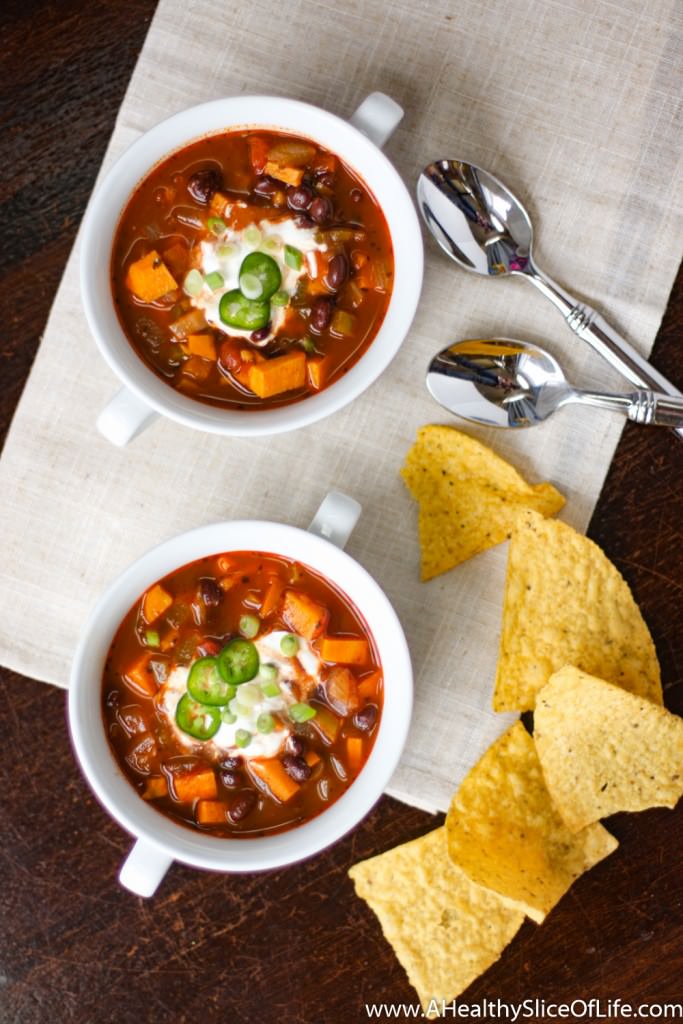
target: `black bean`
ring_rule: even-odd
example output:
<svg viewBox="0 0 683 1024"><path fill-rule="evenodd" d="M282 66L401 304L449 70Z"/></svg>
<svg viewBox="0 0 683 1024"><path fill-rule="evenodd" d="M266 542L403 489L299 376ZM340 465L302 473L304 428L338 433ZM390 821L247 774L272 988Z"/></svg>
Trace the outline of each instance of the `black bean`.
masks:
<svg viewBox="0 0 683 1024"><path fill-rule="evenodd" d="M214 168L197 171L188 179L187 188L193 199L202 204L208 204L214 195L222 186L222 176L218 170Z"/></svg>
<svg viewBox="0 0 683 1024"><path fill-rule="evenodd" d="M242 820L250 814L256 806L257 802L257 798L256 793L252 790L243 790L235 799L229 807L228 816L231 821L238 822Z"/></svg>
<svg viewBox="0 0 683 1024"><path fill-rule="evenodd" d="M255 342L260 342L266 339L270 334L272 329L270 321L261 328L254 331L250 334L250 341Z"/></svg>
<svg viewBox="0 0 683 1024"><path fill-rule="evenodd" d="M318 185L327 188L332 189L334 186L334 177L328 172L321 174L318 178Z"/></svg>
<svg viewBox="0 0 683 1024"><path fill-rule="evenodd" d="M231 771L238 769L242 766L242 759L239 757L230 757L230 756L223 759L220 763L220 768Z"/></svg>
<svg viewBox="0 0 683 1024"><path fill-rule="evenodd" d="M266 196L270 196L281 190L281 185L274 179L267 176L258 178L254 186L254 192L259 195Z"/></svg>
<svg viewBox="0 0 683 1024"><path fill-rule="evenodd" d="M287 754L282 758L282 763L286 771L296 782L301 783L307 781L311 774L312 769L301 756L295 756Z"/></svg>
<svg viewBox="0 0 683 1024"><path fill-rule="evenodd" d="M353 716L353 725L359 730L365 732L371 732L375 725L378 715L378 708L373 704L368 704Z"/></svg>
<svg viewBox="0 0 683 1024"><path fill-rule="evenodd" d="M333 213L333 205L329 198L322 196L318 196L312 202L308 210L309 215L315 223L321 224L332 217Z"/></svg>
<svg viewBox="0 0 683 1024"><path fill-rule="evenodd" d="M200 582L200 593L202 601L206 607L210 607L217 606L222 600L223 593L217 582L211 578L203 578Z"/></svg>
<svg viewBox="0 0 683 1024"><path fill-rule="evenodd" d="M285 752L295 757L302 757L304 750L304 742L300 737L292 734L287 739L285 743Z"/></svg>
<svg viewBox="0 0 683 1024"><path fill-rule="evenodd" d="M332 319L333 307L332 299L322 297L316 300L312 305L309 319L309 323L312 330L317 333L322 333L329 325Z"/></svg>
<svg viewBox="0 0 683 1024"><path fill-rule="evenodd" d="M289 187L286 192L287 202L290 208L297 211L304 211L308 209L312 202L314 197L313 193L310 188L303 185L296 187Z"/></svg>
<svg viewBox="0 0 683 1024"><path fill-rule="evenodd" d="M239 772L225 770L220 773L220 778L223 785L228 788L236 788L243 779Z"/></svg>
<svg viewBox="0 0 683 1024"><path fill-rule="evenodd" d="M295 222L296 226L303 228L311 228L314 226L314 222L311 218L307 213L299 213L295 218Z"/></svg>
<svg viewBox="0 0 683 1024"><path fill-rule="evenodd" d="M334 290L338 290L346 280L348 276L349 268L348 260L344 252L339 252L332 257L328 265L326 280L327 285Z"/></svg>

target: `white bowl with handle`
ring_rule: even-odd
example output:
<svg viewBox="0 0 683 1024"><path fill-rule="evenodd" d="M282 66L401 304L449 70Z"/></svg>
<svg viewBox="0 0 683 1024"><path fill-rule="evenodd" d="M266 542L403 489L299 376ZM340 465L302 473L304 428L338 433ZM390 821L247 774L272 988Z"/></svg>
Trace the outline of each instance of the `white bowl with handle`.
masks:
<svg viewBox="0 0 683 1024"><path fill-rule="evenodd" d="M98 428L113 444L125 445L160 414L186 425L213 433L237 436L277 434L310 424L338 411L369 387L388 365L400 347L412 323L421 290L423 271L423 243L416 211L406 186L381 149L404 115L402 108L387 96L377 92L369 95L348 121L312 105L283 97L241 96L211 101L176 114L147 131L123 154L101 182L89 205L82 225L80 275L82 301L89 327L105 361L125 385L98 417ZM249 129L276 130L303 136L335 153L359 175L378 201L388 225L394 256L394 283L386 315L369 347L348 372L322 391L285 406L250 410L231 410L208 405L176 391L152 372L129 343L116 313L111 290L110 264L113 241L122 212L136 187L160 161L206 135Z"/></svg>
<svg viewBox="0 0 683 1024"><path fill-rule="evenodd" d="M201 527L169 539L138 559L113 582L93 611L82 632L70 674L68 708L70 732L77 759L95 795L112 817L137 840L118 877L125 887L142 896L151 896L174 860L203 869L226 872L250 872L281 867L319 852L355 826L379 799L400 760L411 718L413 683L409 651L400 622L388 598L365 569L342 550L361 512L357 501L334 491L325 498L308 530L264 521L231 521ZM103 671L110 646L124 616L149 586L172 571L198 559L232 550L263 551L300 562L314 569L343 592L364 618L378 651L384 679L384 699L370 756L358 776L335 802L309 821L277 834L255 838L220 838L179 824L144 801L119 766L108 740L102 708Z"/></svg>

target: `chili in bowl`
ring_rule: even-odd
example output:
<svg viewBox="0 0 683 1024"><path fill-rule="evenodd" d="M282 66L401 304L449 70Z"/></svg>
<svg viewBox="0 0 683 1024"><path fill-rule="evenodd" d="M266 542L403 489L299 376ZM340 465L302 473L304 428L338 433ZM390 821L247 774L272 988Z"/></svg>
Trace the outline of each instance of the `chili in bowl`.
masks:
<svg viewBox="0 0 683 1024"><path fill-rule="evenodd" d="M402 629L384 593L356 562L324 537L333 521L341 543L357 517L356 505L341 495L329 495L309 532L277 524L249 521L213 525L176 537L145 555L112 585L87 624L72 669L68 715L76 753L90 784L105 807L138 841L122 870L121 883L142 895L151 895L173 859L219 871L249 871L283 865L318 852L356 824L380 796L400 757L410 719L412 692L410 661Z"/></svg>
<svg viewBox="0 0 683 1024"><path fill-rule="evenodd" d="M104 356L127 387L104 411L98 426L115 443L125 443L158 411L199 429L230 434L266 434L292 429L328 415L361 393L385 369L406 335L417 304L422 279L422 242L412 200L396 172L378 148L403 113L383 94L371 94L348 123L306 103L271 97L241 97L207 104L176 115L144 135L116 164L94 197L84 221L81 269L83 301L89 324Z"/></svg>

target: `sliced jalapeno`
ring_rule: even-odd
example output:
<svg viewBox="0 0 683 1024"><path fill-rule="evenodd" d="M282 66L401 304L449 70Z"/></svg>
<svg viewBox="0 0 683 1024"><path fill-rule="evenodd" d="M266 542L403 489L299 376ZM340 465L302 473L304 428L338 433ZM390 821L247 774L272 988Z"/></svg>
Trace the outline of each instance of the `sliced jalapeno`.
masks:
<svg viewBox="0 0 683 1024"><path fill-rule="evenodd" d="M239 273L240 290L248 299L268 299L279 289L281 282L281 272L275 260L264 252L257 251L247 255L242 262Z"/></svg>
<svg viewBox="0 0 683 1024"><path fill-rule="evenodd" d="M222 323L240 329L252 331L264 327L270 320L270 305L268 301L260 300L251 300L245 297L239 289L234 289L222 295L219 305L219 313Z"/></svg>
<svg viewBox="0 0 683 1024"><path fill-rule="evenodd" d="M216 734L221 724L221 714L219 709L196 701L189 693L185 693L178 702L176 709L176 722L183 731L195 738L201 740L208 740Z"/></svg>
<svg viewBox="0 0 683 1024"><path fill-rule="evenodd" d="M258 674L260 661L258 651L254 644L247 639L237 638L231 641L222 649L217 658L218 671L225 682L235 686L244 683L254 678Z"/></svg>
<svg viewBox="0 0 683 1024"><path fill-rule="evenodd" d="M234 694L234 688L220 676L216 657L203 657L194 662L190 670L187 683L187 687L190 694L195 700L203 704L213 706L224 706Z"/></svg>

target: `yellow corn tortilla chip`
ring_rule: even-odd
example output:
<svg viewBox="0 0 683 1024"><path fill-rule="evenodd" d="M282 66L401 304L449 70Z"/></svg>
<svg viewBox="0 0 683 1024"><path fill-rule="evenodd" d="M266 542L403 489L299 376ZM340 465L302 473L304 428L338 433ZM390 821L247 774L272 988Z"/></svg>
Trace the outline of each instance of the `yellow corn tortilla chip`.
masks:
<svg viewBox="0 0 683 1024"><path fill-rule="evenodd" d="M504 906L495 894L473 883L448 860L445 828L441 827L427 835L355 865L349 872L359 897L365 900L377 916L383 931L417 992L425 1014L435 1016L431 1002L452 1001L476 978L498 959L523 922L524 914Z"/></svg>
<svg viewBox="0 0 683 1024"><path fill-rule="evenodd" d="M496 711L534 709L537 694L554 672L569 664L661 705L662 699L659 666L653 641L626 581L597 545L564 523L546 518L527 510L513 529L508 558L501 637L493 704Z"/></svg>
<svg viewBox="0 0 683 1024"><path fill-rule="evenodd" d="M564 824L548 793L533 740L518 721L493 744L465 778L451 804L446 821L449 857L475 882L495 892L510 906L523 911L539 924L578 877L613 851L618 845L617 840L600 825L592 825L577 834L571 833Z"/></svg>
<svg viewBox="0 0 683 1024"><path fill-rule="evenodd" d="M418 527L421 553L421 578L428 580L479 553L506 540L521 511L530 507L544 515L555 514L564 504L564 497L549 483L531 485L507 462L477 440L451 427L429 425L419 429L417 440L408 453L401 474L410 492L419 503Z"/></svg>
<svg viewBox="0 0 683 1024"><path fill-rule="evenodd" d="M654 806L674 807L683 793L683 720L649 701L572 667L566 667L553 675L547 685L539 692L534 717L534 739L547 787L562 818L570 830L577 831L589 824L619 811L638 811Z"/></svg>

